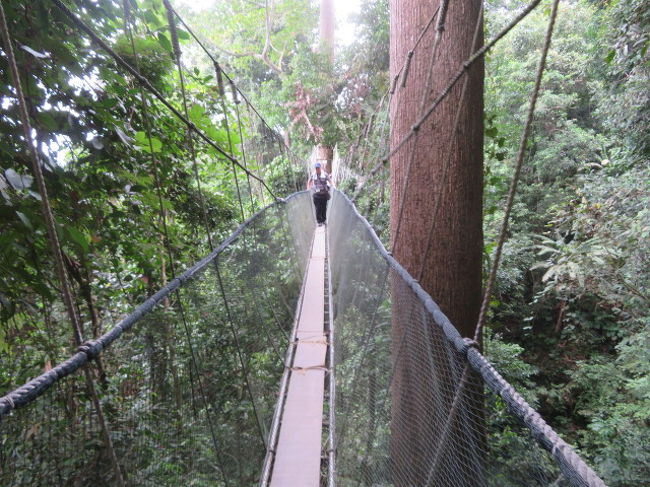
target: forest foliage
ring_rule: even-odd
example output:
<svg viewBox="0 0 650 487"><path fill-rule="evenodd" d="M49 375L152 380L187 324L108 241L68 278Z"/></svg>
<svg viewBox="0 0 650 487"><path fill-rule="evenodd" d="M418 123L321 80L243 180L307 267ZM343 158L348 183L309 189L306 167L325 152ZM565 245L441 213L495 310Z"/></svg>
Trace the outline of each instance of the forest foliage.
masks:
<svg viewBox="0 0 650 487"><path fill-rule="evenodd" d="M650 405L650 67L650 5L645 0L567 0L562 2L494 299L486 345L487 353L513 384L522 389L551 425L582 453L611 486L648 485L650 465ZM197 184L193 177L186 128L157 102L150 101L152 146L147 139L138 85L70 26L47 0L7 3L5 7L15 41L28 101L67 263L88 338L99 334L168 280L171 267L182 268L207 252ZM231 0L210 11L179 10L270 123L299 156L307 156L314 143L336 144L345 170L344 190L361 195L356 202L385 239L389 203L386 163L381 158L386 148L388 72L388 1L363 0L356 21L357 37L350 45L341 46L332 65L315 51L318 6L308 0L275 0L261 4ZM69 354L72 337L59 300L55 274L24 145L4 54L0 58L0 269L0 392L5 392ZM485 266L489 264L548 16L547 1L491 51L486 60L485 166L484 227L486 237ZM141 0L134 43L141 71L180 108L179 80L171 55L172 47L160 1ZM233 121L236 107L229 96L222 107L213 66L181 28L192 119L225 147L229 137L223 125L224 106ZM231 169L209 146L197 147L202 185L215 239L223 238L241 217ZM137 60L125 32L121 2L73 2L86 20L128 60ZM526 2L519 0L490 0L485 3L485 34L487 39L507 23ZM254 161L251 167L268 178L279 192L287 192L288 161L280 155ZM261 192L254 190L244 200L246 216L263 203ZM260 127L252 123L241 125L244 138L262 138ZM171 263L162 234L161 203L168 223ZM160 187L152 174L150 149L157 155ZM241 155L237 130L231 132L236 152Z"/></svg>

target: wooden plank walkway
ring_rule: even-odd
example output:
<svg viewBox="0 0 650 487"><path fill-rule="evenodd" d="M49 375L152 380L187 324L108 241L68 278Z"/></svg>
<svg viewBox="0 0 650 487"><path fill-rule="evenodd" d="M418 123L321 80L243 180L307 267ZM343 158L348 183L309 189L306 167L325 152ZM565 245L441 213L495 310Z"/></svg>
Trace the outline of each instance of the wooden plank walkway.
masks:
<svg viewBox="0 0 650 487"><path fill-rule="evenodd" d="M305 278L304 295L297 326L297 342L281 424L275 459L270 483L271 487L318 487L320 483L320 474L324 389L327 343L324 331L324 301L325 227L316 227L311 257Z"/></svg>

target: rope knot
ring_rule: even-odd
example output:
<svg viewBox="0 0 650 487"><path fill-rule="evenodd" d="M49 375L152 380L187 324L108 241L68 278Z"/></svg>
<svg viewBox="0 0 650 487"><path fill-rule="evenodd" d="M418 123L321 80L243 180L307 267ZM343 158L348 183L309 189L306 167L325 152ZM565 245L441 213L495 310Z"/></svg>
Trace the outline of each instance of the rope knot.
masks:
<svg viewBox="0 0 650 487"><path fill-rule="evenodd" d="M97 342L92 340L88 340L78 347L78 351L85 354L89 360L92 360L99 356L101 348Z"/></svg>
<svg viewBox="0 0 650 487"><path fill-rule="evenodd" d="M475 340L468 338L463 338L463 340L465 347L464 353L468 353L466 352L471 348L473 348L479 351L479 343Z"/></svg>

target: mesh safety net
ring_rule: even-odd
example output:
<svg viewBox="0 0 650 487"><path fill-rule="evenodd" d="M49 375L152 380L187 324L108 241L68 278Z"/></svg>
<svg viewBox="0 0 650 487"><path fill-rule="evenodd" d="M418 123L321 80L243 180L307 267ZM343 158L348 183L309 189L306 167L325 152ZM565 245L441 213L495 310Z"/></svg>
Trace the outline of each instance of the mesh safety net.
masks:
<svg viewBox="0 0 650 487"><path fill-rule="evenodd" d="M334 448L336 456L335 483L339 486L524 486L605 485L501 377L471 343L463 339L437 306L410 275L387 253L371 227L342 193L336 192L332 198L328 230L334 337L334 372L336 388L334 411Z"/></svg>
<svg viewBox="0 0 650 487"><path fill-rule="evenodd" d="M219 248L141 306L114 329L124 333L100 354L103 378L99 378L97 387L125 483L134 486L186 485L190 486L253 485L259 477L279 384L314 227L311 205L307 194L300 193L266 208L248 221ZM79 354L17 391L0 399L0 486L39 485L115 485L114 472L104 444L96 413L80 370L58 379L77 365L84 354ZM109 343L103 337L93 344L100 349ZM97 377L97 366L92 362L81 367L91 367Z"/></svg>
<svg viewBox="0 0 650 487"><path fill-rule="evenodd" d="M278 393L313 235L314 217L309 193L301 192L268 207L239 227L219 248L162 289L106 334L66 361L0 400L0 485L115 485L114 471L80 367L92 367L118 461L127 485L253 485L258 482L269 442ZM374 232L343 194L335 191L329 207L328 238L332 321L330 331L333 354L330 362L335 392L326 429L333 443L329 466L329 486L603 486L602 482L493 368L472 344L462 339L433 301L386 251ZM100 356L101 375L98 366L87 358Z"/></svg>

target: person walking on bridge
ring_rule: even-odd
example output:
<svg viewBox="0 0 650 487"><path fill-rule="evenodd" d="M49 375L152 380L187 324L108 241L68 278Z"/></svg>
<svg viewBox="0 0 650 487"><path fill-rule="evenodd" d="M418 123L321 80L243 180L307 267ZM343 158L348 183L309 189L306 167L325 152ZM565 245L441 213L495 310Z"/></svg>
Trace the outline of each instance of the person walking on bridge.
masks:
<svg viewBox="0 0 650 487"><path fill-rule="evenodd" d="M325 224L326 220L327 201L330 199L330 189L335 187L329 174L324 171L320 162L316 162L314 165L314 170L309 179L307 185L307 189L312 191L314 204L316 211L316 218L319 226Z"/></svg>

